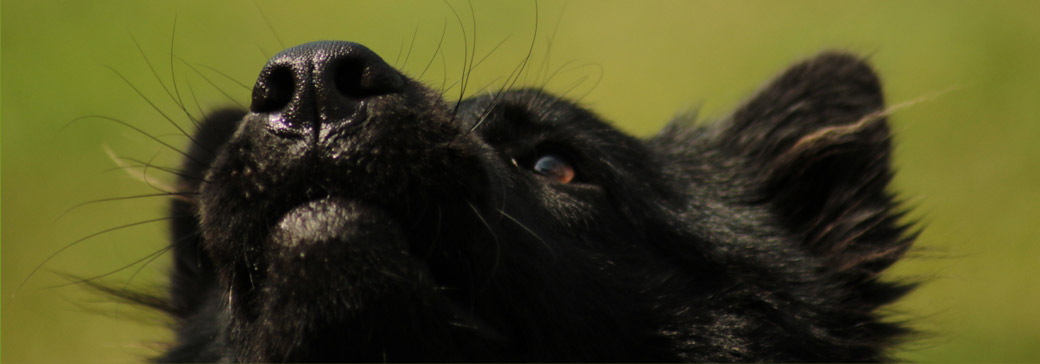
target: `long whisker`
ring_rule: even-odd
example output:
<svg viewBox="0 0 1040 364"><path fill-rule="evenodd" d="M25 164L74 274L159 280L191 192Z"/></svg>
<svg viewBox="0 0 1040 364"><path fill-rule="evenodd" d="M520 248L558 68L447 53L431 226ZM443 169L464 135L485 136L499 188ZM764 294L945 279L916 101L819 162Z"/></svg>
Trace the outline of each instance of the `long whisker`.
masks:
<svg viewBox="0 0 1040 364"><path fill-rule="evenodd" d="M553 259L554 264L557 260L557 256L554 248L536 232L531 229L525 224L520 221L508 213L501 210L497 210L501 215L511 221L524 230L541 243L549 252Z"/></svg>
<svg viewBox="0 0 1040 364"><path fill-rule="evenodd" d="M430 68L437 57L438 53L442 53L442 47L446 34L446 29L447 25L445 21L442 27L442 31L436 47L432 56L431 56L429 61L423 70L416 78L421 80L422 78Z"/></svg>
<svg viewBox="0 0 1040 364"><path fill-rule="evenodd" d="M491 236L495 244L495 257L491 269L488 274L486 281L482 285L479 291L485 290L492 283L492 278L500 265L501 257L501 243L494 229L479 211L475 205L468 201L466 201L467 204L486 229Z"/></svg>
<svg viewBox="0 0 1040 364"><path fill-rule="evenodd" d="M528 48L528 52L524 58L510 74L500 91L493 95L491 104L487 107L467 133L470 134L478 129L486 120L496 105L501 95L513 88L520 78L531 58L537 41L539 13L538 3L534 2L535 9L534 20L534 26L531 43Z"/></svg>
<svg viewBox="0 0 1040 364"><path fill-rule="evenodd" d="M168 192L164 192L160 193L146 194L97 199L84 202L74 205L63 212L54 220L56 222L71 212L80 208L90 205L107 202L143 199L154 197L172 197L186 200L187 201L191 201L186 196L198 195L195 193Z"/></svg>
<svg viewBox="0 0 1040 364"><path fill-rule="evenodd" d="M149 180L147 174L143 174L139 176L131 172L131 167L120 157L114 154L115 153L106 147L105 150L108 156L123 170L131 177L144 183L149 186L162 192L169 192L176 191L177 189L162 182ZM137 162L146 166L152 163L141 162Z"/></svg>
<svg viewBox="0 0 1040 364"><path fill-rule="evenodd" d="M115 274L130 268L143 262L147 262L144 266L153 261L163 254L171 250L173 246L166 246L143 257L137 259L123 266L111 271L98 275L86 278L78 278L72 281L47 287L51 289L83 284L96 281ZM131 278L137 275L140 269L137 269Z"/></svg>
<svg viewBox="0 0 1040 364"><path fill-rule="evenodd" d="M130 171L134 169L146 167L164 172L178 177L185 180L196 181L204 184L210 182L202 177L187 174L176 168L160 166L152 164L150 165L146 162L130 157L116 155L106 146L105 150L108 155L118 166L103 170L106 172L114 170ZM163 183L164 191L173 191L177 189ZM136 179L140 179L136 174L129 174ZM145 183L152 184L157 182L149 180ZM126 163L127 161L137 163L133 164Z"/></svg>
<svg viewBox="0 0 1040 364"><path fill-rule="evenodd" d="M88 235L74 241L66 245L52 253L32 269L25 279L16 287L15 292L19 291L40 269L57 256L67 250L87 240L106 233L132 227L157 222L170 220L177 217L171 216L146 220L122 225L102 230Z"/></svg>

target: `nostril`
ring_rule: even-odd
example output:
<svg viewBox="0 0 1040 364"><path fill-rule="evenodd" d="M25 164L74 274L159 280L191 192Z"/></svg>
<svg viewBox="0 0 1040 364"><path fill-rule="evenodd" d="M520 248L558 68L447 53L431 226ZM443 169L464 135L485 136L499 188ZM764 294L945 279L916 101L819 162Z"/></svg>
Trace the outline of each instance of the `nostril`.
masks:
<svg viewBox="0 0 1040 364"><path fill-rule="evenodd" d="M332 79L337 93L355 99L360 99L397 92L403 87L404 81L401 75L395 70L373 54L367 55L360 55L350 54L334 61L326 71L332 73Z"/></svg>
<svg viewBox="0 0 1040 364"><path fill-rule="evenodd" d="M365 90L362 81L365 71L365 66L362 60L357 58L346 58L340 60L334 64L329 68L333 73L333 81L336 91L341 94L350 97L359 99L370 95L371 93Z"/></svg>
<svg viewBox="0 0 1040 364"><path fill-rule="evenodd" d="M286 65L269 68L267 72L259 78L253 90L251 108L253 112L260 113L267 113L282 110L288 107L292 100L296 87L296 82L294 78L292 69Z"/></svg>
<svg viewBox="0 0 1040 364"><path fill-rule="evenodd" d="M370 50L356 43L325 41L305 44L285 50L274 56L262 69L254 87L250 109L253 113L264 114L262 118L273 130L286 135L305 135L307 130L315 131L330 125L344 125L351 122L361 109L370 105L365 99L402 92L408 83L408 79Z"/></svg>

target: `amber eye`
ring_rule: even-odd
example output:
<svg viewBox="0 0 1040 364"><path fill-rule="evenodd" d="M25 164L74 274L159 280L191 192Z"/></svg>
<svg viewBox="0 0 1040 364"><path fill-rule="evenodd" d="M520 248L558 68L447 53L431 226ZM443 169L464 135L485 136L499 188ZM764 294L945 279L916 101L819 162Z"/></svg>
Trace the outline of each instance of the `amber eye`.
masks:
<svg viewBox="0 0 1040 364"><path fill-rule="evenodd" d="M558 182L567 184L572 181L576 175L574 167L564 158L551 154L547 154L540 157L535 163L532 169L539 174L554 179Z"/></svg>

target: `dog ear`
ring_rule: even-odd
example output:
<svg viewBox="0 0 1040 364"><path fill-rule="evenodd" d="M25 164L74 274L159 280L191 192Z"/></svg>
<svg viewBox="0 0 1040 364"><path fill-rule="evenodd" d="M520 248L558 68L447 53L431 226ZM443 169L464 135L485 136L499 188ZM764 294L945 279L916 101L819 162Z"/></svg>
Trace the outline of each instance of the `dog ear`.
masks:
<svg viewBox="0 0 1040 364"><path fill-rule="evenodd" d="M756 175L755 202L765 204L780 223L802 241L806 250L827 260L831 268L837 271L874 277L900 257L912 241L898 220L901 216L892 197L886 190L892 176L890 164L891 138L886 122L883 97L879 80L872 68L862 59L844 53L825 53L791 67L761 90L724 123L718 140L728 153L742 160Z"/></svg>

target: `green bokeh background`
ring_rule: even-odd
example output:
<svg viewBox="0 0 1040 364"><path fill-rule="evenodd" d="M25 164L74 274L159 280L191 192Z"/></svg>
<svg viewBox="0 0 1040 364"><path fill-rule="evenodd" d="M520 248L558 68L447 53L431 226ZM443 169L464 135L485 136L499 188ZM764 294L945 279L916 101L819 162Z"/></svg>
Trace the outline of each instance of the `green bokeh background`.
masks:
<svg viewBox="0 0 1040 364"><path fill-rule="evenodd" d="M894 114L899 174L893 186L927 227L911 259L897 266L891 276L929 281L892 311L929 334L899 351L902 358L915 361L1040 361L1040 213L1040 1L759 2L539 1L536 22L533 2L474 2L475 24L471 24L469 3L449 1L462 15L469 39L464 38L450 7L441 2L251 1L219 2L70 1L4 0L2 4L2 103L0 109L2 160L2 325L0 357L4 362L127 362L152 354L168 339L162 318L64 284L63 272L88 277L111 273L105 281L139 287L160 284L169 256L121 269L163 248L165 227L160 222L116 230L70 245L100 230L164 216L162 198L147 198L91 204L61 215L76 204L98 199L153 193L157 190L119 170L106 151L125 158L173 166L177 155L126 127L98 119L69 122L84 115L104 115L126 121L170 143L186 146L186 140L108 67L119 72L177 123L189 129L191 124L156 80L171 85L171 76L192 114L203 108L247 102L249 91L215 72L249 85L268 56L289 45L320 39L352 40L366 44L411 75L419 75L432 58L434 66L421 78L432 85L451 84L460 77L465 44L476 49L477 59L492 53L474 72L467 93L498 87L527 53L536 29L534 56L519 84L542 85L575 98L631 133L649 136L677 112L698 107L703 118L720 117L787 64L825 49L840 48L868 55L883 77L889 103L921 101ZM172 180L161 171L136 168L130 174L151 176L155 186ZM443 59L433 55L444 28ZM133 37L157 71L153 76Z"/></svg>

